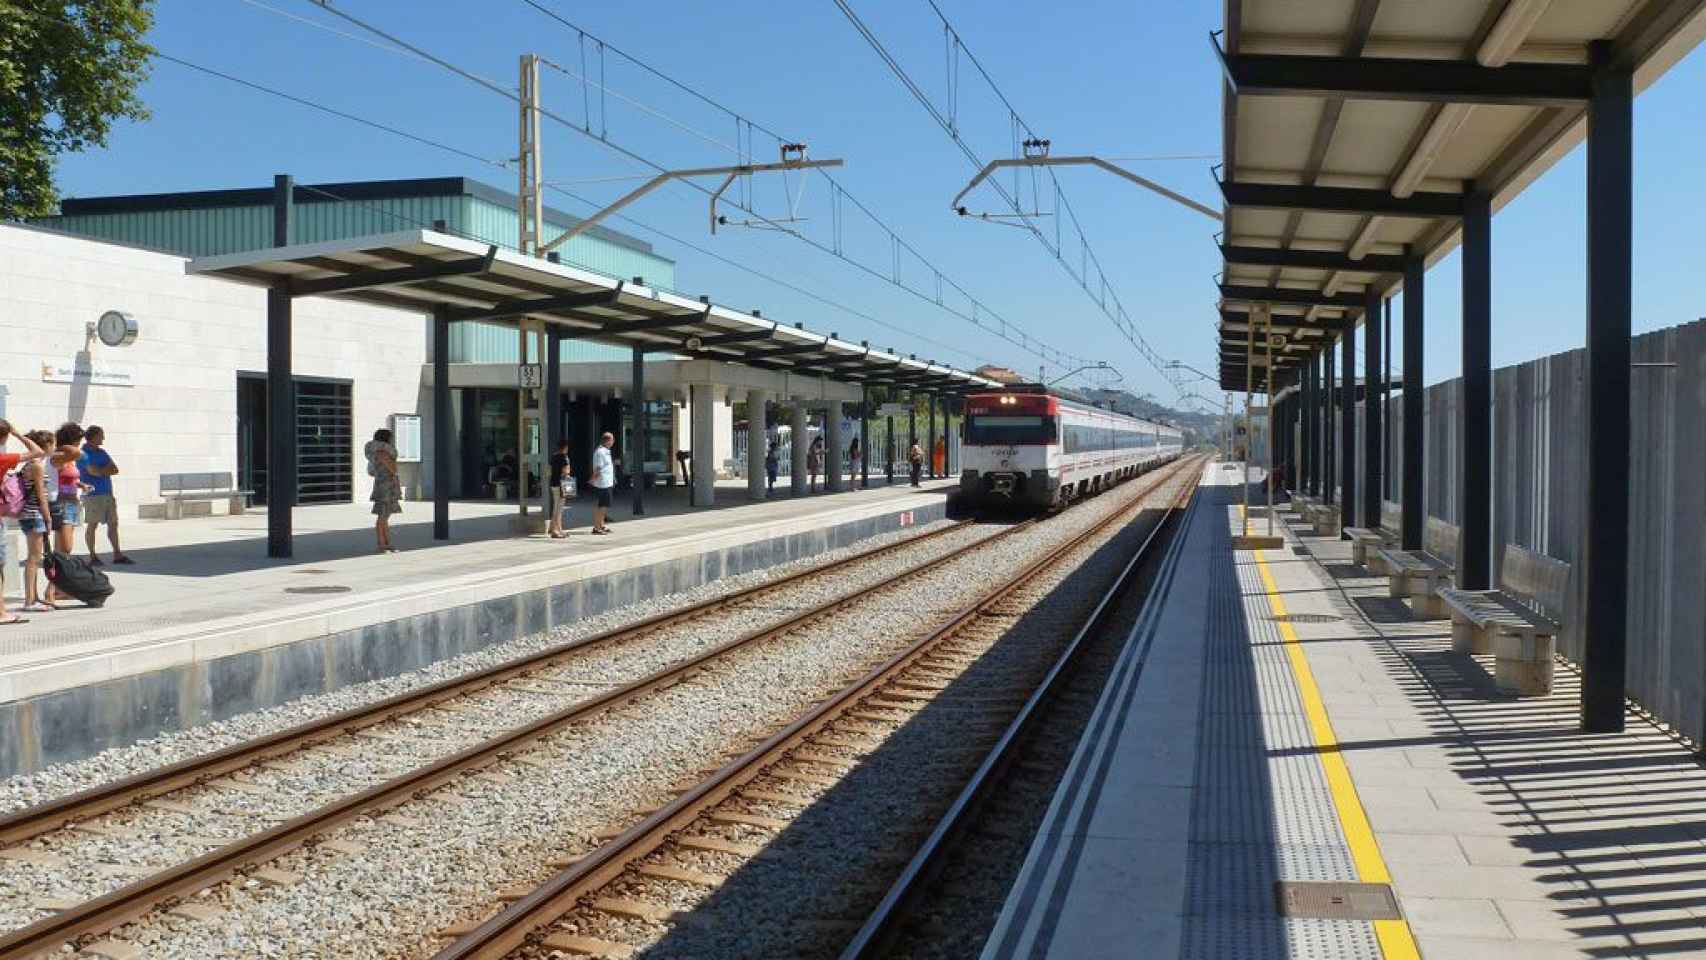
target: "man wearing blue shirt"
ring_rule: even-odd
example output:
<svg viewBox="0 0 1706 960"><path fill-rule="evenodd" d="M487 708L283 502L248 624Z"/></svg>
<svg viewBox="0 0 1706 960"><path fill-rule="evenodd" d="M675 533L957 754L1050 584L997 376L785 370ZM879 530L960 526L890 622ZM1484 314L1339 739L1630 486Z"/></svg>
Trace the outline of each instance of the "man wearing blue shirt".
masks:
<svg viewBox="0 0 1706 960"><path fill-rule="evenodd" d="M99 525L106 523L114 563L123 565L135 562L121 551L119 536L119 520L111 478L120 471L104 447L104 430L98 426L90 426L86 432L82 455L78 459L77 464L81 479L90 489L83 499L86 544L91 562L97 566L103 563L96 554L96 532Z"/></svg>

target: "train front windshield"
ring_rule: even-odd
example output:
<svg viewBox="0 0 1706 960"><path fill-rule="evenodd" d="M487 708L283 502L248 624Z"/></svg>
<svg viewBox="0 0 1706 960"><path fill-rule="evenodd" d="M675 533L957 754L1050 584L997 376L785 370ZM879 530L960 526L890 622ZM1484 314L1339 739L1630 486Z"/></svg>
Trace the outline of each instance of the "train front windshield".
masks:
<svg viewBox="0 0 1706 960"><path fill-rule="evenodd" d="M965 420L965 442L972 445L1046 445L1056 442L1057 426L1056 417L1036 414L979 414L973 413Z"/></svg>

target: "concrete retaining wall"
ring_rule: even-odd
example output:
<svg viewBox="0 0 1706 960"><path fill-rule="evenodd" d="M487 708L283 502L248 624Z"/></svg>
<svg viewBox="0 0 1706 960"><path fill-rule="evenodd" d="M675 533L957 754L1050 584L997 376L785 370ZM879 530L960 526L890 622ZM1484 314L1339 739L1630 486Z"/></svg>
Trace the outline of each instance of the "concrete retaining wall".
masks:
<svg viewBox="0 0 1706 960"><path fill-rule="evenodd" d="M103 750L355 684L396 675L642 601L833 550L894 529L903 512L922 525L944 518L946 500L925 506L727 547L425 614L368 625L282 645L58 691L0 705L0 776L10 776L89 757Z"/></svg>

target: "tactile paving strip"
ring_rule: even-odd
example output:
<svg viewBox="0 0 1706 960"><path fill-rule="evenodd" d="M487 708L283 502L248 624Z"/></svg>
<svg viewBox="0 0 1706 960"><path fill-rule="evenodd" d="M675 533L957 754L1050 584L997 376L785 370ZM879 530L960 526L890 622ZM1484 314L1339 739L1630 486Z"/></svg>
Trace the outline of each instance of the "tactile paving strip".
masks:
<svg viewBox="0 0 1706 960"><path fill-rule="evenodd" d="M1370 922L1284 918L1276 910L1274 888L1278 880L1356 881L1355 869L1341 830L1278 625L1273 621L1258 569L1246 563L1210 585L1208 629L1198 722L1201 738L1195 773L1196 793L1192 808L1182 957L1221 960L1379 960L1381 953ZM1230 549L1230 533L1221 529L1219 549Z"/></svg>

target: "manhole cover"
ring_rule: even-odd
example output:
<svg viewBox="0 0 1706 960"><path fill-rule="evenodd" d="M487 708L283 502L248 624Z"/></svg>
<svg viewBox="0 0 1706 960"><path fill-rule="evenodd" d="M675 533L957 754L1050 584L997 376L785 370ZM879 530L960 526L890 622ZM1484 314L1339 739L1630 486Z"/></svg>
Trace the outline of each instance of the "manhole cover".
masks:
<svg viewBox="0 0 1706 960"><path fill-rule="evenodd" d="M1305 613L1270 615L1268 619L1275 622L1298 623L1330 623L1341 622L1342 618L1333 615Z"/></svg>
<svg viewBox="0 0 1706 960"><path fill-rule="evenodd" d="M292 594L337 594L351 591L351 587L340 585L314 585L316 586L293 587L285 588L284 592Z"/></svg>
<svg viewBox="0 0 1706 960"><path fill-rule="evenodd" d="M1346 920L1385 920L1401 918L1392 890L1388 884L1337 882L1308 882L1280 881L1275 886L1277 909L1283 917Z"/></svg>

